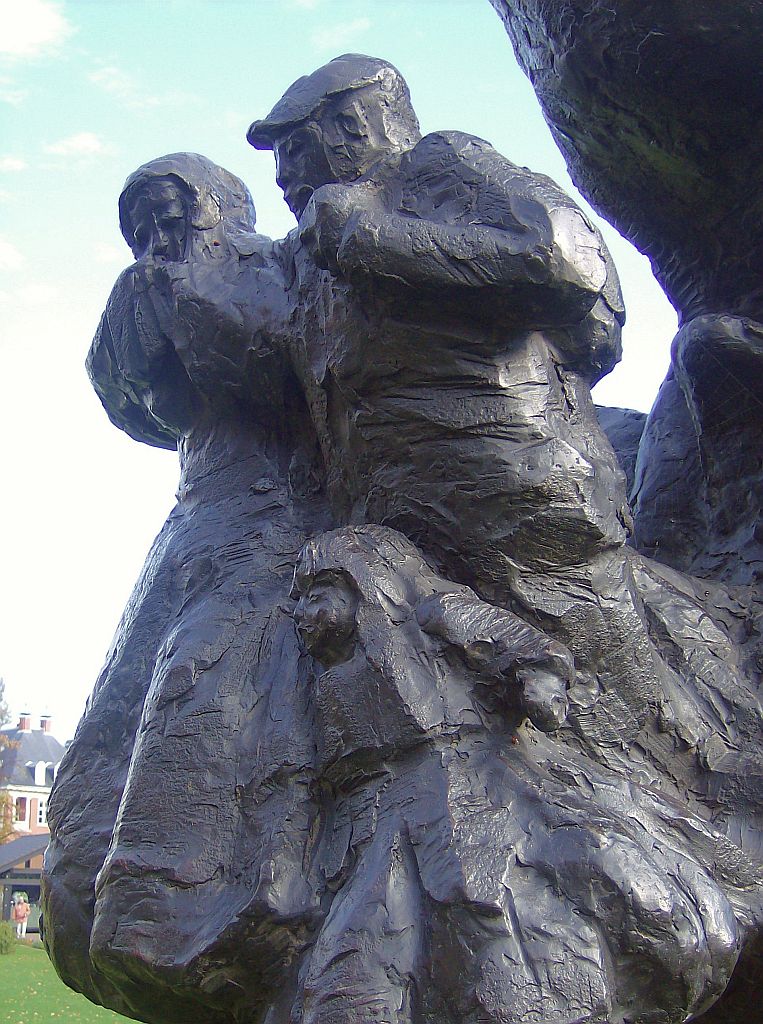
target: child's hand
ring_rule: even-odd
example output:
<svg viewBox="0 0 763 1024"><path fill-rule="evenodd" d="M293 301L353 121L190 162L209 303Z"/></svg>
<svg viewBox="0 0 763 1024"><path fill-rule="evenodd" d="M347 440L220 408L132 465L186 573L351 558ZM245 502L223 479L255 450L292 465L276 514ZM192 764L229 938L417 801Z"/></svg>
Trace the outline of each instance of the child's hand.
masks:
<svg viewBox="0 0 763 1024"><path fill-rule="evenodd" d="M542 665L529 665L517 669L516 677L521 689L521 706L532 724L541 731L546 733L556 731L566 720L569 706L567 694L567 680L561 675Z"/></svg>

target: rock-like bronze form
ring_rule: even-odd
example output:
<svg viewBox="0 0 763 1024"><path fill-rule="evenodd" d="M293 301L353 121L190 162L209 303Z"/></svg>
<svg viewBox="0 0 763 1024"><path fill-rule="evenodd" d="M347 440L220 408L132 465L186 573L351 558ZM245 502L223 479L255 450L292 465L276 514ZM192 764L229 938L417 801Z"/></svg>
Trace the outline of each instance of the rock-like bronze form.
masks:
<svg viewBox="0 0 763 1024"><path fill-rule="evenodd" d="M655 274L679 313L681 329L674 343L672 372L652 411L633 494L637 544L642 551L685 571L734 584L759 585L763 555L759 526L763 480L758 459L763 443L759 365L763 327L763 293L759 268L763 259L763 142L758 128L763 110L763 70L758 57L763 39L763 10L757 0L734 0L720 5L712 0L564 0L490 0L503 19L519 61L530 78L574 181L593 205L650 258Z"/></svg>
<svg viewBox="0 0 763 1024"><path fill-rule="evenodd" d="M554 183L499 156L487 142L454 131L421 137L405 83L396 68L375 58L347 54L295 83L248 135L253 145L274 149L279 182L299 224L280 244L255 234L252 202L241 182L200 156L177 154L148 163L127 180L119 220L137 261L116 282L87 361L92 380L113 422L141 441L179 448L182 475L177 504L148 559L50 800L51 844L46 865L46 942L63 980L96 1001L148 1021L281 1024L613 1022L676 1024L711 1008L760 940L763 912L759 773L763 720L754 688L750 593L700 581L646 559L626 545L630 521L624 475L590 400L590 386L618 360L623 311L614 267L598 232ZM644 425L617 415L608 427L625 451Z"/></svg>
<svg viewBox="0 0 763 1024"><path fill-rule="evenodd" d="M601 0L491 0L506 25L518 58L536 90L554 136L585 196L650 258L658 278L684 319L723 309L738 316L759 316L762 295L759 268L763 243L763 223L753 214L761 200L763 140L750 129L763 115L763 70L758 59L762 27L760 5L754 0L736 0L720 5L710 0L617 0L616 4Z"/></svg>
<svg viewBox="0 0 763 1024"><path fill-rule="evenodd" d="M626 487L629 495L633 491L635 468L640 446L646 423L646 414L633 410L614 407L596 406L597 417L600 425L611 443L626 477Z"/></svg>

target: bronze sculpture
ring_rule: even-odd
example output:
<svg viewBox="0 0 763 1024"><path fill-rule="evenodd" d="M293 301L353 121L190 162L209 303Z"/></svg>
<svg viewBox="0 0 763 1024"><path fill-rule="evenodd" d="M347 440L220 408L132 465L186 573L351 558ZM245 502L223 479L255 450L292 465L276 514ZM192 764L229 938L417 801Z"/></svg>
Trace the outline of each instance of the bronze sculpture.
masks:
<svg viewBox="0 0 763 1024"><path fill-rule="evenodd" d="M625 545L630 522L622 470L595 416L588 387L618 359L622 309L615 271L598 232L553 182L508 162L483 141L452 131L421 138L403 78L384 60L347 54L295 84L248 138L275 151L279 181L300 225L280 244L255 234L252 202L239 180L199 156L179 154L151 162L128 179L120 203L121 225L137 261L116 283L88 360L93 382L114 422L142 441L178 447L183 471L178 505L153 549L61 774L50 810L52 842L47 861L46 942L63 979L96 1000L147 1020L332 1024L367 1021L670 1022L701 1015L724 992L739 956L760 940L762 868L756 847L761 800L745 774L761 747L761 717L743 641L750 618L748 595L704 585L645 559ZM91 837L78 819L76 777L89 770L99 832Z"/></svg>

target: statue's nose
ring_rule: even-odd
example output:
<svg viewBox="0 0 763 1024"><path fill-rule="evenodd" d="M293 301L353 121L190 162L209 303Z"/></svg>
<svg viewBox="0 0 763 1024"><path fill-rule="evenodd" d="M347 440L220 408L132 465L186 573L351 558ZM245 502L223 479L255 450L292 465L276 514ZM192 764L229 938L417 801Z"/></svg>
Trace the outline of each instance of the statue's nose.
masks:
<svg viewBox="0 0 763 1024"><path fill-rule="evenodd" d="M307 605L304 597L301 597L297 603L293 613L295 621L300 624L304 621L307 615Z"/></svg>
<svg viewBox="0 0 763 1024"><path fill-rule="evenodd" d="M161 224L156 224L154 231L154 247L155 251L166 253L170 249L171 236Z"/></svg>
<svg viewBox="0 0 763 1024"><path fill-rule="evenodd" d="M290 185L293 179L294 175L290 164L280 163L277 170L276 177L276 184L283 190Z"/></svg>

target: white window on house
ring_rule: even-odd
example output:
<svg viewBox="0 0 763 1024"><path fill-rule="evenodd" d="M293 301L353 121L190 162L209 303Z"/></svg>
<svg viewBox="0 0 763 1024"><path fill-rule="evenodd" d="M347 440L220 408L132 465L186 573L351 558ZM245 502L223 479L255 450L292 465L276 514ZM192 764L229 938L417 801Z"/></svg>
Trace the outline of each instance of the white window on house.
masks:
<svg viewBox="0 0 763 1024"><path fill-rule="evenodd" d="M47 804L46 800L40 799L38 803L37 816L37 825L45 825L47 821L46 815L47 809Z"/></svg>
<svg viewBox="0 0 763 1024"><path fill-rule="evenodd" d="M14 802L13 817L13 821L16 823L21 823L26 822L27 814L27 797L17 797Z"/></svg>
<svg viewBox="0 0 763 1024"><path fill-rule="evenodd" d="M48 764L44 761L38 761L34 768L34 784L37 786L46 786L46 776Z"/></svg>

